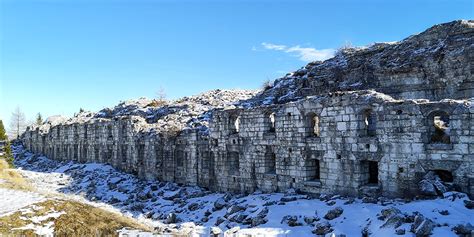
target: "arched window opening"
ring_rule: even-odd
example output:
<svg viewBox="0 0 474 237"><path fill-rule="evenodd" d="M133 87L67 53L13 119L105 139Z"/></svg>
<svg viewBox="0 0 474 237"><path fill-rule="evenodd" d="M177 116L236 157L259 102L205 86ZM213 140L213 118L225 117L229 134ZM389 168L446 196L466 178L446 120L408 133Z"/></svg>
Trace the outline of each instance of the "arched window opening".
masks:
<svg viewBox="0 0 474 237"><path fill-rule="evenodd" d="M270 125L269 132L275 132L275 114L274 112L270 114L269 117Z"/></svg>
<svg viewBox="0 0 474 237"><path fill-rule="evenodd" d="M240 129L240 125L241 121L240 120L240 116L234 116L229 120L231 127L232 133L239 133Z"/></svg>
<svg viewBox="0 0 474 237"><path fill-rule="evenodd" d="M376 134L376 117L375 113L371 112L373 111L369 109L369 110L364 111L364 124L367 137L368 136L375 136Z"/></svg>
<svg viewBox="0 0 474 237"><path fill-rule="evenodd" d="M432 113L431 113L429 117L431 136L431 142L436 143L441 143L450 144L450 139L449 116L446 112L442 111L436 111Z"/></svg>
<svg viewBox="0 0 474 237"><path fill-rule="evenodd" d="M314 113L312 113L312 112L308 114L307 117L308 122L310 131L309 135L312 136L319 137L320 135L320 120L318 116Z"/></svg>

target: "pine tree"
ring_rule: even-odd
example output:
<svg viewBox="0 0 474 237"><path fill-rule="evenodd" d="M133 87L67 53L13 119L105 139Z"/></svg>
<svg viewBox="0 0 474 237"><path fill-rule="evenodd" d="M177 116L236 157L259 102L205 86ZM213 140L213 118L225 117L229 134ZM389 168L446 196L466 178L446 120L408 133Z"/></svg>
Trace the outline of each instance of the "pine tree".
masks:
<svg viewBox="0 0 474 237"><path fill-rule="evenodd" d="M37 116L36 121L36 125L40 125L43 124L43 119L41 113L38 113Z"/></svg>
<svg viewBox="0 0 474 237"><path fill-rule="evenodd" d="M6 134L5 128L4 127L3 122L4 121L0 120L0 141L4 141L8 139L7 135Z"/></svg>
<svg viewBox="0 0 474 237"><path fill-rule="evenodd" d="M11 149L11 145L6 134L2 120L0 120L0 142L4 143L3 152L3 153L0 157L0 159L4 159L8 162L11 167L13 167L13 158Z"/></svg>

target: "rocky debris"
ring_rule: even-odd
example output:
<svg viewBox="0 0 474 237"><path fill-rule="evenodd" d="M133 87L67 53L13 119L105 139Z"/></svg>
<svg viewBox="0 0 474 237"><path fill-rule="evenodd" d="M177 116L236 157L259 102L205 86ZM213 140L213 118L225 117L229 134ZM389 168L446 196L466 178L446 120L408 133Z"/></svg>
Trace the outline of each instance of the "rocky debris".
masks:
<svg viewBox="0 0 474 237"><path fill-rule="evenodd" d="M224 236L234 236L240 229L240 227L238 226L236 226L229 229L230 230L225 231Z"/></svg>
<svg viewBox="0 0 474 237"><path fill-rule="evenodd" d="M280 201L283 202L287 202L296 201L298 198L294 196L285 196L281 198Z"/></svg>
<svg viewBox="0 0 474 237"><path fill-rule="evenodd" d="M299 220L298 216L294 215L287 215L283 217L281 221L282 224L286 224L291 227L297 226L301 226L303 225Z"/></svg>
<svg viewBox="0 0 474 237"><path fill-rule="evenodd" d="M199 204L197 203L190 203L192 204L188 205L188 210L193 211L197 210L198 208L199 210Z"/></svg>
<svg viewBox="0 0 474 237"><path fill-rule="evenodd" d="M243 210L245 210L245 208L237 205L232 205L232 206L228 208L226 213L225 216L226 217L231 215L237 212L239 212Z"/></svg>
<svg viewBox="0 0 474 237"><path fill-rule="evenodd" d="M173 224L178 222L178 219L175 213L169 213L165 220L164 219L164 223L169 224Z"/></svg>
<svg viewBox="0 0 474 237"><path fill-rule="evenodd" d="M380 211L382 212L378 215L378 219L383 220L385 220L384 224L382 224L380 228L397 228L401 226L404 222L406 218L405 219L405 215L402 214L400 210L394 207L384 209Z"/></svg>
<svg viewBox="0 0 474 237"><path fill-rule="evenodd" d="M473 226L469 223L468 223L465 225L461 224L457 225L451 229L458 235L461 236L469 237L473 236L474 232L474 226Z"/></svg>
<svg viewBox="0 0 474 237"><path fill-rule="evenodd" d="M464 83L469 83L472 79L469 63L463 63L459 66L454 66L453 62L459 61L464 62L470 62L472 51L474 29L472 20L460 20L434 26L417 35L411 36L399 42L383 43L377 43L368 47L348 48L341 50L333 57L323 62L319 61L311 62L302 68L274 81L273 86L267 88L251 100L252 105L281 104L296 100L311 95L319 95L337 91L349 91L369 89L374 89L383 93L397 95L398 90L393 90L393 83L385 84L385 79L393 77L404 78L413 78L422 81L425 87L435 89L437 83L441 83L447 80L455 82L456 86L450 86L442 89L449 92L439 94L445 98L455 98L463 95L458 92ZM451 76L447 79L440 70L455 72L460 76ZM424 76L419 76L419 68L429 68ZM439 100L444 98L433 96L430 100ZM396 86L401 86L409 85L402 82Z"/></svg>
<svg viewBox="0 0 474 237"><path fill-rule="evenodd" d="M445 193L449 191L447 186L442 182L438 175L437 175L432 171L428 171L423 178L424 179L419 182L419 189L421 194L427 196L434 196L441 195L441 196Z"/></svg>
<svg viewBox="0 0 474 237"><path fill-rule="evenodd" d="M324 217L324 219L328 220L332 220L339 217L343 213L343 209L340 207L336 207L336 208L329 210Z"/></svg>
<svg viewBox="0 0 474 237"><path fill-rule="evenodd" d="M305 216L304 218L304 222L309 225L311 225L315 222L320 220L320 218L312 216Z"/></svg>
<svg viewBox="0 0 474 237"><path fill-rule="evenodd" d="M215 211L220 210L226 206L227 206L227 203L224 198L220 198L218 199L214 202L214 206L213 210Z"/></svg>
<svg viewBox="0 0 474 237"><path fill-rule="evenodd" d="M325 203L329 206L332 206L336 204L337 203L333 200L329 201Z"/></svg>
<svg viewBox="0 0 474 237"><path fill-rule="evenodd" d="M414 236L420 237L429 236L435 226L435 223L430 219L423 216L422 214L416 213L415 216L413 224L411 226L410 231L416 235Z"/></svg>
<svg viewBox="0 0 474 237"><path fill-rule="evenodd" d="M464 204L466 208L470 209L474 209L474 201L470 200L464 200Z"/></svg>
<svg viewBox="0 0 474 237"><path fill-rule="evenodd" d="M371 197L363 197L362 200L363 203L369 203L376 204L378 202L377 198Z"/></svg>
<svg viewBox="0 0 474 237"><path fill-rule="evenodd" d="M211 235L211 237L216 237L220 236L223 232L222 231L219 227L211 227L210 233Z"/></svg>
<svg viewBox="0 0 474 237"><path fill-rule="evenodd" d="M405 229L401 228L397 229L395 231L396 236L397 235L405 235L406 231Z"/></svg>
<svg viewBox="0 0 474 237"><path fill-rule="evenodd" d="M368 225L364 227L361 232L361 236L363 237L367 237L371 235L371 232L369 228L369 225Z"/></svg>
<svg viewBox="0 0 474 237"><path fill-rule="evenodd" d="M419 182L419 186L420 192L421 194L427 196L436 196L437 194L435 187L430 181L426 180L422 180Z"/></svg>
<svg viewBox="0 0 474 237"><path fill-rule="evenodd" d="M250 225L252 227L259 226L257 225L265 224L268 220L266 217L269 211L268 207L264 207L261 211L258 212L256 216L252 217L247 216L242 222L242 224Z"/></svg>
<svg viewBox="0 0 474 237"><path fill-rule="evenodd" d="M329 222L325 221L321 222L318 222L315 227L315 229L311 232L313 233L320 236L325 236L325 235L330 233L334 230Z"/></svg>
<svg viewBox="0 0 474 237"><path fill-rule="evenodd" d="M222 217L218 217L216 220L215 225L218 226L226 221L226 219Z"/></svg>
<svg viewBox="0 0 474 237"><path fill-rule="evenodd" d="M445 216L450 214L448 210L441 210L437 212L440 213L440 214Z"/></svg>

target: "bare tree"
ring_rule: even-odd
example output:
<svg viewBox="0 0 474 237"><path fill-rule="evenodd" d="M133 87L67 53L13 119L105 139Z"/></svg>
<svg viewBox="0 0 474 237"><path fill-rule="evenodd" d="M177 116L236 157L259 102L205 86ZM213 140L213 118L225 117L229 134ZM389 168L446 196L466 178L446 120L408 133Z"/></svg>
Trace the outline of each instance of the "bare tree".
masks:
<svg viewBox="0 0 474 237"><path fill-rule="evenodd" d="M164 101L168 100L166 98L167 96L165 91L163 87L160 87L160 88L157 93L157 100L160 101Z"/></svg>
<svg viewBox="0 0 474 237"><path fill-rule="evenodd" d="M150 103L150 107L151 106L157 107L166 105L168 102L166 98L166 93L162 86L160 88L157 93L156 99L153 99L152 103Z"/></svg>
<svg viewBox="0 0 474 237"><path fill-rule="evenodd" d="M17 106L15 110L13 111L12 116L10 123L10 137L13 138L17 139L25 130L26 128L26 121L24 113L21 110L18 106Z"/></svg>

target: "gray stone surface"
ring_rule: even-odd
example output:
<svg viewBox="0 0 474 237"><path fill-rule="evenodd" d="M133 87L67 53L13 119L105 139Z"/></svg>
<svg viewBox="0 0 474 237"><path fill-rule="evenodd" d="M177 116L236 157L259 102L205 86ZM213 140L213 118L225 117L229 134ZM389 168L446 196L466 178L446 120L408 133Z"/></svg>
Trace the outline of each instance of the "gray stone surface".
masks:
<svg viewBox="0 0 474 237"><path fill-rule="evenodd" d="M324 62L312 62L302 69L276 81L273 87L261 92L216 90L196 96L187 97L158 106L155 101L144 99L124 102L115 107L94 113L81 113L70 119L57 117L38 127L29 128L21 138L26 147L33 152L42 153L53 159L108 163L115 167L144 179L155 179L189 185L197 185L215 191L242 193L283 191L290 189L313 194L320 193L375 197L380 195L409 197L421 194L418 184L429 171L444 175L443 183L451 183L457 190L474 195L474 79L471 68L474 55L474 23L470 21L457 21L432 27L424 32L396 43L374 45L366 49L349 49ZM439 120L445 121L440 131Z"/></svg>

